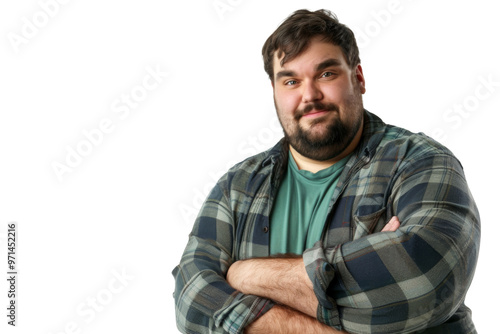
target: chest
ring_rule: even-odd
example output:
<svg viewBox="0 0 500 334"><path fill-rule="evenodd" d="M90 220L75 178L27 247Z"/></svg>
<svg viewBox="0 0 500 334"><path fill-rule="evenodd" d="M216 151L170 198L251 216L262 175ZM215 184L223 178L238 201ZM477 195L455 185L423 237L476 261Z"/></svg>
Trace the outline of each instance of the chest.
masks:
<svg viewBox="0 0 500 334"><path fill-rule="evenodd" d="M336 185L335 191L332 197L328 199L329 203L321 237L325 247L331 247L351 241L381 230L392 215L392 207L387 203L390 196L392 178L391 173L375 170L371 168L360 168L357 172L346 178L340 180ZM242 259L254 257L266 257L270 255L270 235L271 215L275 198L272 195L270 183L265 183L257 195L248 202L247 211L239 217L239 222L236 227L235 253L238 259Z"/></svg>

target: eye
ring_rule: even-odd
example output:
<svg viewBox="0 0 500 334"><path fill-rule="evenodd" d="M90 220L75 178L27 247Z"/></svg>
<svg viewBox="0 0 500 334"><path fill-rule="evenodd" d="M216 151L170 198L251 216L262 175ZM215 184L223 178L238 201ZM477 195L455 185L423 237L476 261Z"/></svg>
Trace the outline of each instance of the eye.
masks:
<svg viewBox="0 0 500 334"><path fill-rule="evenodd" d="M329 71L325 72L320 76L324 78L330 77L336 75L332 72Z"/></svg>
<svg viewBox="0 0 500 334"><path fill-rule="evenodd" d="M297 81L295 80L289 80L285 82L285 85L290 86L297 84Z"/></svg>

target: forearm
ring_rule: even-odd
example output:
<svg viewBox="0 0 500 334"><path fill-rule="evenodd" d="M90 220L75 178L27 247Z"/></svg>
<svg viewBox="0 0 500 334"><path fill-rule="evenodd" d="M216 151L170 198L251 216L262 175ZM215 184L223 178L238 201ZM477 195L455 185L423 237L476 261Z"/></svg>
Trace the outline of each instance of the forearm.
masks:
<svg viewBox="0 0 500 334"><path fill-rule="evenodd" d="M300 312L289 308L285 306L275 305L273 308L255 321L249 326L245 328L244 334L296 334L324 334L347 333L343 331L338 331L321 323L315 319Z"/></svg>
<svg viewBox="0 0 500 334"><path fill-rule="evenodd" d="M227 279L231 286L245 294L255 295L267 298L294 309L303 313L315 319L316 317L318 302L313 290L312 283L307 275L304 264L301 257L294 258L275 258L251 259L243 261L239 261L232 265L228 272Z"/></svg>
<svg viewBox="0 0 500 334"><path fill-rule="evenodd" d="M226 279L231 286L245 294L261 296L292 308L313 318L317 318L318 300L313 288L313 284L307 273L302 257L294 256L296 257L287 257L250 259L242 261L238 261L229 268ZM386 225L382 231L385 232L395 231L401 225L397 217L393 217Z"/></svg>
<svg viewBox="0 0 500 334"><path fill-rule="evenodd" d="M246 294L256 295L267 298L290 307L314 318L317 317L318 300L313 288L313 284L307 273L302 257L287 257L251 259L234 263L229 269L227 275L227 279L232 287ZM384 228L381 232L389 232L397 230L401 224L397 217L393 217Z"/></svg>

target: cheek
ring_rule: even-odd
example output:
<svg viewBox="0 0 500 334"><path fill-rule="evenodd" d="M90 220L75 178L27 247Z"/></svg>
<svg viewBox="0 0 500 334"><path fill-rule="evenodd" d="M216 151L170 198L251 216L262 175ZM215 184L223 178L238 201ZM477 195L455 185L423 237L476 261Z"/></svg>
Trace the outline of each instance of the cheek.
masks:
<svg viewBox="0 0 500 334"><path fill-rule="evenodd" d="M340 85L334 85L330 87L327 87L329 88L323 90L325 99L338 105L342 105L346 99L348 99L352 92L350 90L346 89Z"/></svg>
<svg viewBox="0 0 500 334"><path fill-rule="evenodd" d="M294 113L295 109L289 99L288 99L281 95L275 94L274 101L278 117L281 124L286 133L290 133L294 127L293 122L294 124Z"/></svg>
<svg viewBox="0 0 500 334"><path fill-rule="evenodd" d="M275 103L281 114L286 117L291 117L294 113L295 110L299 107L300 103L300 99L295 96L297 94L293 94L287 93L288 94L280 93L279 92L275 94Z"/></svg>

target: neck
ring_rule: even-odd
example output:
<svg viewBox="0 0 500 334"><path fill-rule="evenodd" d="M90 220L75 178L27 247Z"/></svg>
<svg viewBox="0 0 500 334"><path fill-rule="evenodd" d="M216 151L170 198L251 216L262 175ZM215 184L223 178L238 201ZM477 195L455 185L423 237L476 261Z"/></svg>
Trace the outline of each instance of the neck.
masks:
<svg viewBox="0 0 500 334"><path fill-rule="evenodd" d="M330 159L322 161L310 159L302 155L298 152L290 145L289 146L292 155L297 165L300 170L306 170L311 172L316 173L321 170L325 169L333 165L347 156L354 151L360 141L363 129L363 126L360 127L354 138L348 146L348 147L338 155Z"/></svg>

